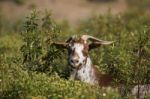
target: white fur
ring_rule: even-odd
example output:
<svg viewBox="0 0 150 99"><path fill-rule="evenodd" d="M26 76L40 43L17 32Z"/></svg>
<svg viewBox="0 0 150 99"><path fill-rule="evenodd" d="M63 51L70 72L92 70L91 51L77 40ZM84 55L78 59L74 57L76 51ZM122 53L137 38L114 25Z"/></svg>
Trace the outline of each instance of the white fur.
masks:
<svg viewBox="0 0 150 99"><path fill-rule="evenodd" d="M96 80L96 78L93 71L92 67L92 63L90 58L88 56L86 64L77 72L77 78L81 80L82 81L92 84L98 83Z"/></svg>
<svg viewBox="0 0 150 99"><path fill-rule="evenodd" d="M73 79L78 80L88 83L93 84L98 84L98 82L96 78L92 67L92 63L90 58L88 56L86 64L83 66L82 67L80 70L73 69L73 71L71 73L71 78L69 79L75 80Z"/></svg>
<svg viewBox="0 0 150 99"><path fill-rule="evenodd" d="M93 68L92 67L92 63L90 57L85 57L82 52L84 49L84 45L79 43L74 43L71 47L72 52L74 49L74 52L78 55L76 56L75 56L72 54L69 55L69 61L71 65L78 66L80 64L82 64L81 68L79 70L75 68L72 68L71 73L70 79L73 80L79 80L87 83L94 84L98 84L98 81L96 79ZM72 63L71 60L74 59L74 60L78 59L78 63Z"/></svg>
<svg viewBox="0 0 150 99"><path fill-rule="evenodd" d="M83 63L86 58L86 56L85 58L82 52L84 48L84 46L83 45L79 43L75 43L71 48L71 50L75 50L75 53L79 56L77 57L78 56L73 56L72 53L69 57L69 61L71 65L75 65L76 66L80 64L81 63ZM71 62L72 59L75 60L77 59L79 62L74 64L74 63Z"/></svg>
<svg viewBox="0 0 150 99"><path fill-rule="evenodd" d="M107 45L113 43L112 41L106 41L100 40L94 37L87 35L82 35L80 38L80 39L75 38L74 36L68 39L67 42L63 43L58 43L58 45L62 45L63 47L67 48L69 53L68 58L68 62L70 66L71 71L70 72L71 74L70 79L74 80L74 79L82 81L88 83L92 84L96 84L100 83L99 80L100 80L98 71L97 70L93 65L90 58L88 54L88 51L101 45ZM94 42L88 45L87 39L88 41L88 39ZM92 44L93 44L94 44L94 46L88 46ZM87 48L89 47L89 49ZM56 44L57 46L57 43Z"/></svg>

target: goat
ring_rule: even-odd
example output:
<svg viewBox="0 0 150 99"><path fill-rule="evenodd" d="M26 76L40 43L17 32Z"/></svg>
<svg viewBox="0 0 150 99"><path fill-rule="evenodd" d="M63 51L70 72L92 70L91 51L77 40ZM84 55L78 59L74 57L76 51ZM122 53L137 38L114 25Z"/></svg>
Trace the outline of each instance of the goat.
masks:
<svg viewBox="0 0 150 99"><path fill-rule="evenodd" d="M100 73L96 67L97 66L93 65L91 59L89 55L89 51L102 45L108 45L113 43L113 41L107 41L101 40L91 36L87 35L83 35L78 39L74 37L69 38L66 42L62 43L54 43L54 44L62 47L67 49L68 51L68 62L70 69L71 72L69 73L71 74L70 79L75 80L79 80L93 85L98 84L101 86L109 86L111 81L112 81L112 76L105 74ZM88 43L88 40L92 41L90 42L92 43Z"/></svg>
<svg viewBox="0 0 150 99"><path fill-rule="evenodd" d="M150 98L150 84L146 84L144 85L138 85L134 86L134 87L131 91L131 93L134 99L135 96L136 97L139 99L144 99L145 96L149 96Z"/></svg>

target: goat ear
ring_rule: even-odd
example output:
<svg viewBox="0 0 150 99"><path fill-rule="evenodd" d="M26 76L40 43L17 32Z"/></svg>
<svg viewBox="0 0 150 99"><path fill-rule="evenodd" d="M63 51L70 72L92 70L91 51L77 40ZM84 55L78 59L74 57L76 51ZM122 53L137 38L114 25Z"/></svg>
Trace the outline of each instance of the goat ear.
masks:
<svg viewBox="0 0 150 99"><path fill-rule="evenodd" d="M108 45L114 43L114 41L105 41L101 40L103 41L97 41L93 42L90 44L89 45L89 50L99 47L102 45Z"/></svg>
<svg viewBox="0 0 150 99"><path fill-rule="evenodd" d="M75 38L75 36L70 37L66 42L56 42L51 44L59 48L67 48L68 44L74 40Z"/></svg>
<svg viewBox="0 0 150 99"><path fill-rule="evenodd" d="M55 46L57 47L66 48L67 48L68 43L62 42L55 42L51 44Z"/></svg>
<svg viewBox="0 0 150 99"><path fill-rule="evenodd" d="M75 36L73 36L69 38L66 42L66 43L70 43L74 41L77 37Z"/></svg>

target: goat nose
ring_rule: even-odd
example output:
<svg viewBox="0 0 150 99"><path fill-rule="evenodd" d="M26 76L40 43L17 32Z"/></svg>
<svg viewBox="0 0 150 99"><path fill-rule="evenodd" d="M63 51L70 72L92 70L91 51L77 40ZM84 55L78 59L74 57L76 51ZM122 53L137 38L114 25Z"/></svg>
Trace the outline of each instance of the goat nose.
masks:
<svg viewBox="0 0 150 99"><path fill-rule="evenodd" d="M71 62L74 63L78 63L79 61L75 59L71 59Z"/></svg>

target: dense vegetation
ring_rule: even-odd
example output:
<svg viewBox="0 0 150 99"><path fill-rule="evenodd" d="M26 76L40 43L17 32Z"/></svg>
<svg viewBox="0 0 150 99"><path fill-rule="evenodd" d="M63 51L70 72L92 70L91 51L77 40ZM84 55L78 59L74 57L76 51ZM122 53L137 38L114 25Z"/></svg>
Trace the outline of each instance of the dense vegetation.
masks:
<svg viewBox="0 0 150 99"><path fill-rule="evenodd" d="M27 18L22 21L15 22L12 24L8 23L6 26L6 21L4 17L0 15L0 77L0 94L1 98L6 99L31 98L44 99L48 98L53 99L71 98L80 99L114 99L127 98L131 99L130 92L133 87L138 84L149 84L150 62L150 14L144 11L140 12L136 10L113 16L111 14L105 15L94 16L86 20L84 20L75 28L71 28L67 22L57 23L51 18L51 14L47 11L46 11L44 16L40 17L40 13L34 10ZM87 34L106 40L113 40L116 42L112 45L108 46L103 46L89 53L92 57L93 63L98 65L101 72L109 73L115 76L113 83L114 86L119 85L123 85L125 90L124 91L124 96L120 95L115 88L100 88L97 86L93 86L77 81L72 81L68 80L69 73L66 64L67 54L66 50L51 45L52 42L59 41L63 41L74 34L77 35ZM150 96L146 96L147 98Z"/></svg>

